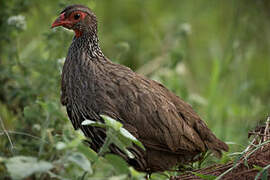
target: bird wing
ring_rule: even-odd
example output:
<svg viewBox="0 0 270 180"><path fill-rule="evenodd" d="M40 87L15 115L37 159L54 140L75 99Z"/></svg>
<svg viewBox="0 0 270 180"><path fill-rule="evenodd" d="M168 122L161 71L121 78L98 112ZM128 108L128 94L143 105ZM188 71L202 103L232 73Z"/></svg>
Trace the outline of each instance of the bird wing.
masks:
<svg viewBox="0 0 270 180"><path fill-rule="evenodd" d="M196 131L207 148L208 149L212 151L217 157L221 157L222 154L221 151L228 151L229 148L227 144L217 138L211 131L207 126L204 121L200 119L200 118L194 111L190 105L186 103L180 98L171 92L163 86L164 85L159 84L162 89L163 89L174 104L176 107L179 114L189 125L191 127Z"/></svg>
<svg viewBox="0 0 270 180"><path fill-rule="evenodd" d="M195 144L195 147L200 148L201 151L205 151L205 148L211 150L217 157L221 157L221 151L228 151L228 146L223 142L216 137L207 126L204 121L200 118L190 105L185 102L180 98L174 94L161 84L157 82L153 81L151 82L157 85L156 86L160 88L159 92L163 92L166 96L166 99L173 103L174 107L175 107L174 111L176 111L179 117L177 121L185 125L183 127L184 137ZM183 146L182 141L180 146Z"/></svg>
<svg viewBox="0 0 270 180"><path fill-rule="evenodd" d="M165 150L169 150L173 152L186 152L205 151L205 146L202 140L199 135L196 131L190 124L190 122L181 114L187 114L184 107L181 112L178 110L176 105L172 102L166 90L166 89L161 88L159 84L154 81L146 79L142 76L138 76L134 79L134 83L138 83L143 87L139 87L137 91L138 93L137 98L135 103L139 108L139 116L137 116L135 121L136 123L132 125L141 130L140 136L143 142L148 146L154 149Z"/></svg>
<svg viewBox="0 0 270 180"><path fill-rule="evenodd" d="M158 150L178 153L191 152L203 152L207 149L199 134L193 126L194 117L198 118L195 112L191 109L189 105L180 100L181 102L181 109L173 102L171 98L179 98L172 96L172 93L160 84L152 80L146 79L145 77L138 75L129 69L123 66L118 65L105 69L111 69L111 71L105 75L103 74L101 80L102 82L96 91L99 103L97 103L102 113L117 119L121 121L127 129L147 147Z"/></svg>

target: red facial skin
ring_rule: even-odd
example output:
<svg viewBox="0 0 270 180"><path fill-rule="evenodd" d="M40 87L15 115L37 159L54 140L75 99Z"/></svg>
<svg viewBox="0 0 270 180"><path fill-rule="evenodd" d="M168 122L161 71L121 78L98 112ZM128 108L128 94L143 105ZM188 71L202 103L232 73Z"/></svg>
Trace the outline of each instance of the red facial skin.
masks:
<svg viewBox="0 0 270 180"><path fill-rule="evenodd" d="M51 27L52 28L54 28L58 26L62 26L69 29L72 29L72 27L78 22L84 19L86 15L86 13L79 11L76 11L72 12L66 19L65 17L65 13L60 14L60 15L53 23ZM74 30L75 34L76 37L80 37L81 36L83 32L82 32L78 29L73 29ZM80 14L80 17L77 19L74 18L75 13L76 14Z"/></svg>

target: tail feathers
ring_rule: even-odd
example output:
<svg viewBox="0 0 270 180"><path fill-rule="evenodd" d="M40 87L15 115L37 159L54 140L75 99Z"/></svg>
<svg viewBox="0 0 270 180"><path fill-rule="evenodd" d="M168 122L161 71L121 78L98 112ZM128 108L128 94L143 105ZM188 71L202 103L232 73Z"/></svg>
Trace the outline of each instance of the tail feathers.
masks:
<svg viewBox="0 0 270 180"><path fill-rule="evenodd" d="M229 149L228 145L226 144L222 141L215 137L213 137L214 139L214 141L205 141L205 143L208 149L213 152L213 153L217 158L221 158L222 156L222 151L226 151L226 153Z"/></svg>
<svg viewBox="0 0 270 180"><path fill-rule="evenodd" d="M222 141L217 138L206 125L202 120L200 120L196 122L195 127L196 130L199 134L207 148L208 149L213 152L216 157L221 158L222 154L222 151L226 151L226 153L229 149L228 145L226 144Z"/></svg>

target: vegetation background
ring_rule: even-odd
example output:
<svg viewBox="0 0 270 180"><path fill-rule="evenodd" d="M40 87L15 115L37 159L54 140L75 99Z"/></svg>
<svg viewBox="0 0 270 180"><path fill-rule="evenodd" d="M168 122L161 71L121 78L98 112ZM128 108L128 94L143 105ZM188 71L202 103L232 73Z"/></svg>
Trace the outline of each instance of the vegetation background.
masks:
<svg viewBox="0 0 270 180"><path fill-rule="evenodd" d="M192 105L197 112L217 136L230 144L230 152L220 160L210 157L201 167L217 162L223 163L233 158L234 153L243 150L248 143L247 133L261 121L266 120L270 107L270 2L266 0L184 0L180 1L174 0L169 1L159 0L116 0L112 1L98 0L49 0L45 1L31 0L0 1L0 179L20 179L24 178L37 179L142 179L144 175L128 167L119 157L111 155L101 157L89 149L80 141L84 138L80 132L75 132L67 117L65 110L60 104L60 76L63 63L74 33L61 28L51 29L50 25L64 7L72 3L83 4L93 9L99 19L99 30L100 44L105 54L113 61L128 66L139 73L161 82L167 87ZM166 175L154 174L151 179L167 179Z"/></svg>

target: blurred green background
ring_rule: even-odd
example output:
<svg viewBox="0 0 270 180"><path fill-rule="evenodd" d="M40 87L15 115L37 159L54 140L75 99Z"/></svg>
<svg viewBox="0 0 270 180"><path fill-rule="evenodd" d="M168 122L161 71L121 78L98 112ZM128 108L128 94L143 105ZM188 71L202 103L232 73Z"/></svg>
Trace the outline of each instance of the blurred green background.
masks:
<svg viewBox="0 0 270 180"><path fill-rule="evenodd" d="M86 171L85 167L91 166L92 160L87 149L80 142L83 137L80 133L74 132L63 107L60 104L60 77L62 65L74 33L61 28L51 29L51 24L65 6L76 3L88 6L96 13L99 23L99 34L100 44L105 55L115 62L128 66L135 71L152 79L159 81L190 104L218 137L230 144L230 153L243 150L248 143L247 135L249 130L253 129L258 123L265 121L270 109L270 2L266 0L181 0L147 0L116 0L112 1L98 0L49 0L45 1L31 0L11 0L0 2L0 153L0 179L4 177L23 178L28 176L41 178L73 179L83 176ZM130 172L125 171L113 163L118 160L98 157L100 161L94 163L85 178L103 178L114 177L125 179ZM27 161L30 167L38 166L37 170L28 171L15 166ZM14 157L30 157L34 159L15 159ZM142 177L132 170L135 179ZM13 172L19 169L21 173ZM120 165L124 163L119 159Z"/></svg>

